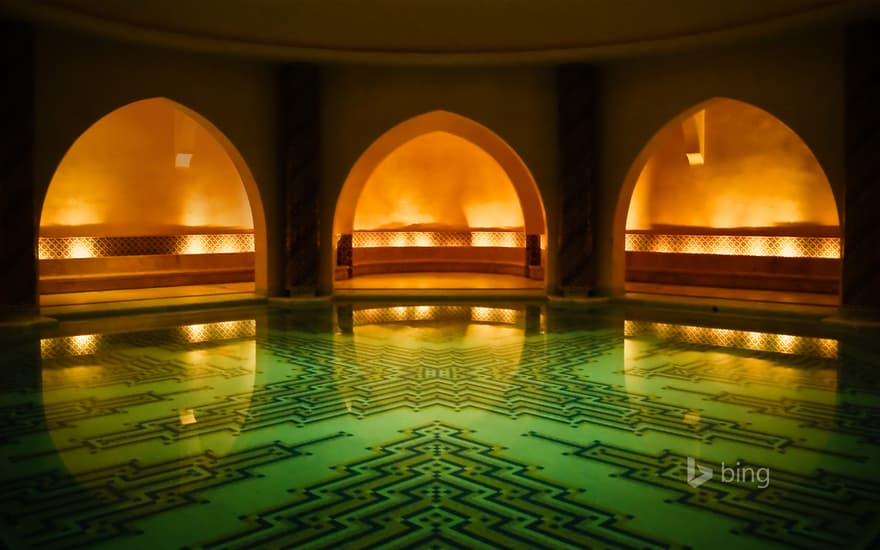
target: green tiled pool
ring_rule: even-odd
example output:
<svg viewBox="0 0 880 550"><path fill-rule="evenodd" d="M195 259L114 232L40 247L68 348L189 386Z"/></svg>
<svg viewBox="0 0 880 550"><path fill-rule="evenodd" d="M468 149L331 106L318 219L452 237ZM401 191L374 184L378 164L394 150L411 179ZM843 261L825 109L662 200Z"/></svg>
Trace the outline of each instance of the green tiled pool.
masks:
<svg viewBox="0 0 880 550"><path fill-rule="evenodd" d="M5 337L0 355L3 375L0 397L0 516L4 543L11 548L751 548L867 548L880 542L880 345L876 336L810 327L715 326L697 321L678 322L532 305L328 305L308 310L248 309L64 324L38 335Z"/></svg>

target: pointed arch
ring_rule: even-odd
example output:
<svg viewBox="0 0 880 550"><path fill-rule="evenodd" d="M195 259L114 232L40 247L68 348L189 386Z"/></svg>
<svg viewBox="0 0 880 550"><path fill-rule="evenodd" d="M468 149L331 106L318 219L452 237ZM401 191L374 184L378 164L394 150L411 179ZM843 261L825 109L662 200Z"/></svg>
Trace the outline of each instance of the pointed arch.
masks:
<svg viewBox="0 0 880 550"><path fill-rule="evenodd" d="M57 190L56 177L75 153L78 147L95 129L115 115L133 107L153 106L157 108L166 109L174 116L180 116L189 120L188 124L206 133L220 151L237 175L248 203L246 207L249 212L249 221L253 224L254 276L255 288L259 293L268 289L267 246L266 223L263 203L259 188L247 163L238 149L226 135L208 119L189 107L166 97L152 97L129 102L107 113L88 126L73 142L60 160L44 193L39 198L41 223L46 214L48 201ZM161 142L163 138L155 139L156 136L147 136L144 142L151 140ZM173 140L175 136L168 136L164 141ZM130 131L136 133L139 129L134 127ZM92 216L97 224L101 221ZM119 139L125 139L126 135L121 135ZM110 163L115 160L108 156ZM209 207L207 199L204 206Z"/></svg>
<svg viewBox="0 0 880 550"><path fill-rule="evenodd" d="M777 238L823 237L826 250L813 257L826 264L819 269L828 280L839 276L839 240L841 220L840 209L825 171L811 149L795 131L773 114L747 102L725 97L713 97L684 110L663 125L647 142L631 164L619 190L612 229L612 279L614 287L623 289L626 269L625 241L647 240L629 233L656 233L653 239L663 252L718 256L807 258L814 253L776 250ZM713 234L736 235L742 246L723 249L705 243L719 241L713 237L698 245L686 241L688 235L704 236ZM783 266L789 258L776 262L765 261L763 269L752 265L753 271L779 275L794 270ZM650 171L664 173L665 183L677 178L676 185L649 186ZM828 292L838 282L830 280L820 284L800 281L804 288L826 288L815 292ZM679 231L683 226L694 229L669 239L659 234ZM664 193L655 196L640 192L638 186ZM705 259L690 255L686 263L703 264ZM761 121L756 127L742 128L745 120ZM728 260L713 263L720 270L728 270ZM709 125L710 116L720 117L711 120L727 120L723 125ZM637 212L640 204L650 207L651 215ZM721 278L701 277L704 282L694 284L714 286L707 281ZM765 242L770 243L770 249L762 249ZM750 251L736 251L751 245ZM662 263L653 258L652 265ZM797 242L796 247L808 246Z"/></svg>
<svg viewBox="0 0 880 550"><path fill-rule="evenodd" d="M406 143L420 136L433 132L445 132L467 140L489 154L502 168L513 185L522 209L525 230L527 234L546 235L546 222L543 202L537 184L524 162L509 144L490 129L471 119L448 111L437 110L415 116L402 122L385 132L364 151L352 167L342 187L337 200L334 218L334 234L352 233L354 225L355 211L362 191L373 172L388 155Z"/></svg>

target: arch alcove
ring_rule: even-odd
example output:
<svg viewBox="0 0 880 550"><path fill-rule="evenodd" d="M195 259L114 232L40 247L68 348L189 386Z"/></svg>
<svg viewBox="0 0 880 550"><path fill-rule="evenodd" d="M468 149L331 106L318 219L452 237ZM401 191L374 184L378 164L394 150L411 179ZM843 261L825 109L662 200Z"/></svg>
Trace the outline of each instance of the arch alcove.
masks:
<svg viewBox="0 0 880 550"><path fill-rule="evenodd" d="M264 214L258 188L244 160L227 137L202 116L167 98L150 98L129 103L100 118L76 139L56 168L42 203L38 247L41 304L58 304L73 296L80 303L87 292L95 301L252 290L266 287L266 242Z"/></svg>
<svg viewBox="0 0 880 550"><path fill-rule="evenodd" d="M615 231L624 231L627 291L829 304L838 303L840 271L840 220L831 185L812 151L792 129L768 112L747 103L727 98L714 98L693 107L669 122L649 141L632 166L623 185L616 214Z"/></svg>
<svg viewBox="0 0 880 550"><path fill-rule="evenodd" d="M489 129L470 119L445 111L433 111L409 119L388 130L369 146L352 167L338 197L334 219L335 262L334 271L337 288L345 287L362 277L394 275L397 279L392 286L405 288L407 276L433 274L480 274L481 285L492 285L493 280L504 286L542 287L544 278L546 226L543 204L535 181L523 161L505 141ZM465 287L471 284L466 276L461 279ZM444 286L436 281L428 286Z"/></svg>

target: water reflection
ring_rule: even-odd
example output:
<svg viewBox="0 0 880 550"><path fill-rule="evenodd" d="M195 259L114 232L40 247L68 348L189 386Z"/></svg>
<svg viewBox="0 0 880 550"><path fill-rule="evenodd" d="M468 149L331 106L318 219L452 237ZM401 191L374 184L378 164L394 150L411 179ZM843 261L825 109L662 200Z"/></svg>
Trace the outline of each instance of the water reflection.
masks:
<svg viewBox="0 0 880 550"><path fill-rule="evenodd" d="M717 522L758 521L772 504L761 500L766 495L804 505L803 488L844 499L816 471L845 472L861 492L876 479L880 433L877 428L876 385L859 369L877 363L876 346L860 357L844 341L783 330L771 332L648 321L523 305L406 304L383 307L355 303L292 311L268 311L247 319L199 319L185 325L123 333L85 329L30 342L29 353L42 358L41 390L6 394L3 457L8 468L0 478L0 506L16 521L41 528L15 527L31 547L67 538L83 547L105 540L168 547L238 546L253 543L253 519L268 510L293 519L340 515L327 537L345 538L365 505L381 520L399 518L400 497L416 512L428 514L450 493L470 509L488 507L498 512L502 528L525 511L510 504L523 501L523 483L535 488L529 520L540 526L560 498L574 518L603 508L641 517L662 546L685 545L657 516L676 517L685 509ZM758 496L744 485L691 491L683 476L688 456L714 467L722 461L770 467L771 487ZM267 541L279 533L293 542L302 532L280 520L257 534ZM120 530L105 536L92 527L107 519ZM697 496L735 494L739 504L719 510L730 502ZM565 529L551 532L556 543L575 535ZM497 500L469 487L490 488ZM412 493L411 487L428 487L433 493Z"/></svg>
<svg viewBox="0 0 880 550"><path fill-rule="evenodd" d="M683 342L727 348L735 348L778 353L829 358L836 358L838 354L838 340L834 339L761 332L678 324L626 320L624 326L625 337L633 337L643 334L650 334Z"/></svg>
<svg viewBox="0 0 880 550"><path fill-rule="evenodd" d="M625 320L623 328L624 337L623 354L625 386L636 411L644 407L644 396L654 396L666 403L664 414L671 423L670 430L690 434L691 441L685 448L688 455L716 462L744 459L749 463L791 468L790 453L798 456L797 471L805 471L827 462L830 456L847 456L857 463L866 459L865 448L853 454L859 433L856 416L866 414L845 404L839 391L840 361L838 339L770 332L633 320ZM728 446L717 444L726 440L743 443L733 457Z"/></svg>
<svg viewBox="0 0 880 550"><path fill-rule="evenodd" d="M56 451L70 474L79 476L98 467L147 459L154 461L172 460L209 450L215 458L224 456L236 447L236 437L245 422L256 380L256 319L237 319L134 332L83 334L43 338L40 342L42 360L41 399L45 423L53 449L35 448L37 458Z"/></svg>

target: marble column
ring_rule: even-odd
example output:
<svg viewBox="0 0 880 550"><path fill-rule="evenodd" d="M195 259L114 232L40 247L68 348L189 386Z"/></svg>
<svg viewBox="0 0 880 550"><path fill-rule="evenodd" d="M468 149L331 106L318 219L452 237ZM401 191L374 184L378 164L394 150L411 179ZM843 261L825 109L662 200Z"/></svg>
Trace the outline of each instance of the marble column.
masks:
<svg viewBox="0 0 880 550"><path fill-rule="evenodd" d="M353 260L353 234L341 234L336 244L336 263L334 276L335 280L341 280L348 279L352 276Z"/></svg>
<svg viewBox="0 0 880 550"><path fill-rule="evenodd" d="M320 120L319 110L320 92L320 76L318 67L310 64L288 64L280 69L280 150L282 187L285 191L286 238L285 275L286 289L293 295L314 294L317 287L319 263L319 199L320 177L319 154Z"/></svg>
<svg viewBox="0 0 880 550"><path fill-rule="evenodd" d="M526 235L526 265L525 276L535 280L544 280L544 270L542 265L541 236L536 234Z"/></svg>
<svg viewBox="0 0 880 550"><path fill-rule="evenodd" d="M37 311L37 264L35 254L36 227L35 222L33 155L34 129L32 59L32 32L29 26L19 22L0 20L0 73L5 78L0 90L0 266L0 317Z"/></svg>
<svg viewBox="0 0 880 550"><path fill-rule="evenodd" d="M880 19L860 23L847 30L846 88L846 156L845 160L846 176L841 300L844 310L854 314L880 315L880 219L877 214L880 209Z"/></svg>
<svg viewBox="0 0 880 550"><path fill-rule="evenodd" d="M588 295L593 289L594 282L593 247L595 221L594 204L596 200L597 124L596 112L598 80L596 68L580 63L559 66L557 77L559 175L557 276L557 291L568 295Z"/></svg>

